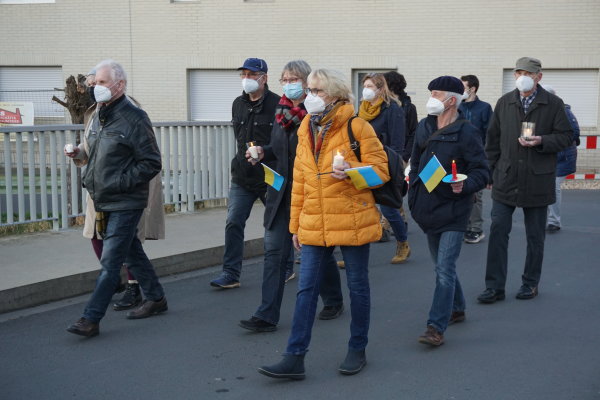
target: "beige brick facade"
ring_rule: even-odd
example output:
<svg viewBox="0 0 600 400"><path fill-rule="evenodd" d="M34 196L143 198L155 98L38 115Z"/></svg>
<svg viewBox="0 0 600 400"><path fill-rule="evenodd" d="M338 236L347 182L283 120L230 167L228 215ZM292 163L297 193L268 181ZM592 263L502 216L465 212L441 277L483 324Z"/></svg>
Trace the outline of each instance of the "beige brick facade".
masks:
<svg viewBox="0 0 600 400"><path fill-rule="evenodd" d="M544 1L482 0L449 1L411 0L277 0L266 2L235 0L203 0L187 2L172 2L168 0L109 0L97 1L56 0L55 4L0 5L0 31L2 39L0 66L61 66L65 76L86 72L99 60L110 57L122 63L129 74L129 93L139 99L154 121L188 119L188 69L234 69L247 57L262 57L269 63L271 88L281 92L277 79L283 65L291 59L303 58L313 66L339 69L350 76L354 69L397 69L406 76L409 90L421 116L428 94L425 86L434 77L446 74L459 76L468 73L477 75L481 81L480 98L493 104L501 94L503 69L512 68L517 57L528 55L540 58L544 68L563 69L600 68L600 0L548 0ZM590 158L590 165L600 166L597 150ZM590 132L597 135L597 127Z"/></svg>

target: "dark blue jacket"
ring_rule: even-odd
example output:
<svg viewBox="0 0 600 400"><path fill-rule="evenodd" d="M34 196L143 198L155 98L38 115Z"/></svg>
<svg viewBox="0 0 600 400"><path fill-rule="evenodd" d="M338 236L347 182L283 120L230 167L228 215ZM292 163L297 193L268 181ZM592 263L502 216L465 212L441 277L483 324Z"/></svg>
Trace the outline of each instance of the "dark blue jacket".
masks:
<svg viewBox="0 0 600 400"><path fill-rule="evenodd" d="M557 154L557 165L556 176L559 177L567 176L576 172L577 150L577 146L579 143L580 130L577 119L572 112L569 104L565 104L565 112L573 130L573 141L572 145Z"/></svg>
<svg viewBox="0 0 600 400"><path fill-rule="evenodd" d="M463 113L464 117L480 130L483 145L485 146L487 129L493 113L492 107L489 103L482 101L477 96L473 102L462 102L459 107L459 110Z"/></svg>
<svg viewBox="0 0 600 400"><path fill-rule="evenodd" d="M402 154L404 147L406 132L405 114L401 107L396 102L392 101L389 105L384 102L381 106L381 110L379 115L369 122L375 131L378 137L383 144L388 146L399 154Z"/></svg>
<svg viewBox="0 0 600 400"><path fill-rule="evenodd" d="M465 231L470 215L473 203L473 194L484 188L489 181L489 168L481 141L478 129L466 120L460 121L447 128L440 134L430 140L422 152L422 148L430 137L437 129L437 117L430 115L420 121L416 131L409 177L410 188L408 194L408 202L413 218L426 234L437 234L447 231ZM434 155L438 157L447 174L451 174L451 166L452 160L456 161L458 173L467 175L462 192L458 194L454 194L450 185L441 181L430 194L418 175ZM458 119L464 119L460 114Z"/></svg>
<svg viewBox="0 0 600 400"><path fill-rule="evenodd" d="M263 147L264 155L263 163L270 162L270 166L278 173L284 177L284 183L280 191L275 190L272 186L268 186L266 197L264 219L264 228L270 229L276 216L280 213L289 221L290 217L291 196L291 192L293 180L293 170L298 140L297 134L298 126L288 132L278 123L274 121L274 124L269 145Z"/></svg>
<svg viewBox="0 0 600 400"><path fill-rule="evenodd" d="M403 160L406 162L410 159L413 147L415 131L418 124L418 118L416 108L414 104L412 104L410 96L406 95L400 98L405 116L406 124L406 135L404 149L402 155Z"/></svg>

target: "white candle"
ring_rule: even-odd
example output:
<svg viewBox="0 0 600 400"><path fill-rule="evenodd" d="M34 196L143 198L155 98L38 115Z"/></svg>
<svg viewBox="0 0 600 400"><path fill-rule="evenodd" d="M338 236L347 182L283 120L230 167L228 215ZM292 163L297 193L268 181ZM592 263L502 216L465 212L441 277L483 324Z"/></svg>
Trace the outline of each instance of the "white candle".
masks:
<svg viewBox="0 0 600 400"><path fill-rule="evenodd" d="M258 158L258 151L256 146L252 146L248 149L252 158L257 160Z"/></svg>
<svg viewBox="0 0 600 400"><path fill-rule="evenodd" d="M333 167L336 168L340 169L343 167L344 163L344 159L343 155L340 154L339 149L333 159Z"/></svg>
<svg viewBox="0 0 600 400"><path fill-rule="evenodd" d="M73 153L74 149L74 148L73 144L70 143L65 145L65 151L68 153Z"/></svg>
<svg viewBox="0 0 600 400"><path fill-rule="evenodd" d="M533 132L534 131L530 128L525 128L523 131L523 136L526 137L531 137Z"/></svg>

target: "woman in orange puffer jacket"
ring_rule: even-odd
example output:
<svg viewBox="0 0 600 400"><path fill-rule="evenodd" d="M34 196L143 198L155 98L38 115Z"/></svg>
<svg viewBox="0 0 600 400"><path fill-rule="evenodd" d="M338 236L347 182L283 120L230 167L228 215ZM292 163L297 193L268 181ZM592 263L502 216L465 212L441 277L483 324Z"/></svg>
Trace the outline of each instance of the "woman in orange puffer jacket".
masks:
<svg viewBox="0 0 600 400"><path fill-rule="evenodd" d="M298 144L294 169L290 227L295 247L302 252L298 291L291 333L283 360L276 365L259 367L259 372L274 378L304 379L304 355L308 351L318 298L320 281L327 260L336 246L340 246L345 263L351 302L351 334L346 358L339 368L340 373L350 375L360 372L366 363L365 350L367 344L370 313L370 293L368 277L369 244L381 238L380 216L370 189L356 189L344 170L354 167L371 165L383 183L389 180L386 154L371 125L358 117L352 121L352 132L359 143L362 162L358 161L350 146L348 134L348 122L354 113L351 90L343 75L335 71L319 69L309 75L305 106L310 115L304 119L298 131ZM333 167L334 156L339 152L346 158L340 166Z"/></svg>

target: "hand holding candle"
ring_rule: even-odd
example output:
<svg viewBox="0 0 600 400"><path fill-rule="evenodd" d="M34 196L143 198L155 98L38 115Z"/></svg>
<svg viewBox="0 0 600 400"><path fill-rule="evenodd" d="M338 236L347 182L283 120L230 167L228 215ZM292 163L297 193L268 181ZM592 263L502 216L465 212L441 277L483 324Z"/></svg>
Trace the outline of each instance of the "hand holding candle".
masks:
<svg viewBox="0 0 600 400"><path fill-rule="evenodd" d="M338 149L336 155L334 155L333 160L333 168L335 168L342 169L344 164L344 157L340 151Z"/></svg>
<svg viewBox="0 0 600 400"><path fill-rule="evenodd" d="M255 144L255 143L251 141L246 144L248 148L248 150L252 159L258 161L258 149Z"/></svg>

